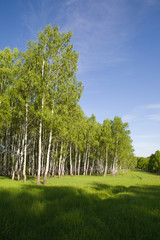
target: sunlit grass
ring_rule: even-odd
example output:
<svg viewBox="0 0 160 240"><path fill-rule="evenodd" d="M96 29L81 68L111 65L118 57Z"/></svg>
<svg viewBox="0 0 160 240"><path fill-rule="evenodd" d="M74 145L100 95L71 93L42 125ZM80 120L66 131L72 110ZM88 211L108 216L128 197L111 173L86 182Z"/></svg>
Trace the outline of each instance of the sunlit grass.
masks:
<svg viewBox="0 0 160 240"><path fill-rule="evenodd" d="M0 239L77 239L132 239L143 240L160 239L160 176L134 170L127 173L113 177L109 175L105 177L101 176L72 176L74 177L67 176L60 178L56 177L47 179L47 186L42 185L43 179L41 179L41 183L38 187L35 179L31 178L27 179L26 185L21 181L13 181L8 178L0 177Z"/></svg>

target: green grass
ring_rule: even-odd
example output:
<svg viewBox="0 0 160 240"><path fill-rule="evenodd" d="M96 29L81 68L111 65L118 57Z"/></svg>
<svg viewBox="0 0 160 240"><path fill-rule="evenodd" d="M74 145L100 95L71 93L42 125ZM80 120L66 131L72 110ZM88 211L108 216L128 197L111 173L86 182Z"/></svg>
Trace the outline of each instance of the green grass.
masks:
<svg viewBox="0 0 160 240"><path fill-rule="evenodd" d="M115 177L109 176L104 177L96 176L91 177L87 176L73 177L67 176L59 179L58 177L48 179L46 187L42 185L36 186L36 179L30 178L26 183L14 181L8 178L0 177L0 239L15 240L13 239L28 240L32 239L37 240L60 239L60 240L71 239L93 239L102 240L100 239L145 240L160 239L160 176L154 175L139 171L132 170L126 175L119 175Z"/></svg>

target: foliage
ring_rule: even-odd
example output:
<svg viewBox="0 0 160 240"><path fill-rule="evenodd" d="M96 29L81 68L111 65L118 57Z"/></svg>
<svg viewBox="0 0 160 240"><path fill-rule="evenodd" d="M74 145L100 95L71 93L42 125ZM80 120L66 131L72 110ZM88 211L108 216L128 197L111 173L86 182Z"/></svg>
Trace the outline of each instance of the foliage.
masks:
<svg viewBox="0 0 160 240"><path fill-rule="evenodd" d="M116 175L119 168L128 168L134 166L132 141L130 137L130 132L128 128L128 123L123 123L121 118L117 116L112 120L106 118L102 125L96 121L96 117L92 113L91 117L86 116L78 103L82 94L83 88L82 83L77 80L77 70L78 55L74 50L71 42L72 32L60 32L58 26L47 25L44 30L39 31L36 41L28 41L26 52L22 52L17 49L12 50L8 47L0 51L0 144L3 149L0 153L0 175L11 175L13 180L16 174L19 178L23 176L26 182L26 175L38 176L37 183L39 183L39 178L45 174L45 178L49 175L59 174L61 176L68 174L78 174L90 175L95 174L100 175L110 173Z"/></svg>
<svg viewBox="0 0 160 240"><path fill-rule="evenodd" d="M151 171L160 173L160 151L156 151L155 154L152 154L149 159L149 161L148 170Z"/></svg>
<svg viewBox="0 0 160 240"><path fill-rule="evenodd" d="M139 169L146 170L151 172L160 173L160 151L158 150L148 158L140 157L137 158L137 166Z"/></svg>
<svg viewBox="0 0 160 240"><path fill-rule="evenodd" d="M149 159L150 158L138 157L137 160L137 166L139 169L146 170L148 171Z"/></svg>

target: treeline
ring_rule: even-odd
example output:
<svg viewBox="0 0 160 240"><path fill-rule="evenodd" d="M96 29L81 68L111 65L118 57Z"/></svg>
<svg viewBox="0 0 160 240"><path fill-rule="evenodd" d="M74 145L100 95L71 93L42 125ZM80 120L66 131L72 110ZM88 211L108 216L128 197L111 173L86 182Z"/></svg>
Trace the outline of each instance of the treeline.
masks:
<svg viewBox="0 0 160 240"><path fill-rule="evenodd" d="M58 27L47 25L44 30L39 32L36 41L28 41L26 52L22 52L17 49L11 50L9 47L0 52L0 147L0 175L9 175L14 180L16 174L18 181L22 175L26 183L26 175L37 176L37 183L40 184L40 176L44 176L44 185L48 175L53 176L57 174L60 176L67 174L73 175L104 174L110 173L116 175L118 169L135 166L135 159L133 155L132 143L128 127L128 123L123 123L120 117L115 117L114 120L105 119L103 124L98 123L94 115L88 118L77 103L80 99L83 88L82 83L77 81L76 75L77 69L78 54L74 51L70 40L72 36L72 32L64 33L60 33Z"/></svg>
<svg viewBox="0 0 160 240"><path fill-rule="evenodd" d="M137 167L140 169L147 171L156 173L160 174L160 151L158 150L148 158L145 158L141 157L137 158Z"/></svg>

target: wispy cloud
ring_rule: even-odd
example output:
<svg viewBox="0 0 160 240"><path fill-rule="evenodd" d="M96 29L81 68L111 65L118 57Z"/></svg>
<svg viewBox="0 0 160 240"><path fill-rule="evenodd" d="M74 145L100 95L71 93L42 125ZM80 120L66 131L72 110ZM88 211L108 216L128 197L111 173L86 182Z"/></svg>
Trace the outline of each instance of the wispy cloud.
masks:
<svg viewBox="0 0 160 240"><path fill-rule="evenodd" d="M130 114L126 114L126 115L122 117L122 120L127 122L130 121L134 120L138 117L137 116Z"/></svg>
<svg viewBox="0 0 160 240"><path fill-rule="evenodd" d="M160 114L150 114L149 116L148 114L148 119L151 120L156 121L160 121Z"/></svg>
<svg viewBox="0 0 160 240"><path fill-rule="evenodd" d="M147 141L147 139L145 140L146 139L142 140L138 142L138 140L135 144L134 142L134 147L136 150L135 155L138 156L148 157L156 151L160 149L160 144L157 143L157 141ZM143 156L142 154L143 152Z"/></svg>
<svg viewBox="0 0 160 240"><path fill-rule="evenodd" d="M133 138L140 139L149 139L147 140L153 139L159 137L159 135L155 134L144 134L140 135L132 135Z"/></svg>
<svg viewBox="0 0 160 240"><path fill-rule="evenodd" d="M71 29L74 33L74 41L76 49L80 52L80 58L79 65L80 71L92 70L92 71L107 67L113 66L130 60L129 57L130 54L128 45L130 41L138 34L139 34L136 30L137 25L144 19L147 14L151 9L149 4L151 0L147 5L146 0L141 2L139 8L133 7L137 4L130 5L124 0L107 1L105 0L84 0L78 1L68 0L65 7L64 14L66 22L64 29Z"/></svg>
<svg viewBox="0 0 160 240"><path fill-rule="evenodd" d="M130 111L131 112L127 114L122 118L129 123L131 131L131 136L133 140L133 144L135 151L136 149L135 154L138 156L142 156L142 152L144 157L145 156L149 156L153 153L158 149L160 148L160 136L159 131L160 133L160 127L159 123L160 119L160 111L159 104L148 104L144 106L139 106Z"/></svg>
<svg viewBox="0 0 160 240"><path fill-rule="evenodd" d="M126 8L124 2L125 1L115 1L116 3L111 2L102 0L101 1L93 0L83 1L83 0L76 3L70 4L69 5L66 3L65 13L66 17L66 23L63 29L71 29L74 34L74 42L76 47L80 53L80 69L84 70L97 69L101 67L112 65L117 63L127 61L127 55L126 51L123 51L123 46L127 39L129 35L128 29L126 29L124 16L126 16L125 12Z"/></svg>
<svg viewBox="0 0 160 240"><path fill-rule="evenodd" d="M133 122L134 121L145 121L149 120L156 121L160 121L160 104L147 104L149 105L138 106L122 117L123 121Z"/></svg>
<svg viewBox="0 0 160 240"><path fill-rule="evenodd" d="M159 109L160 111L160 104L150 104L145 106L144 107L144 108L149 109Z"/></svg>
<svg viewBox="0 0 160 240"><path fill-rule="evenodd" d="M51 25L59 24L62 30L67 31L72 30L74 34L73 41L75 49L80 53L79 66L80 71L92 71L104 68L104 67L113 66L123 62L128 61L129 56L127 43L134 38L137 33L135 30L135 25L138 24L141 19L143 7L138 14L136 7L136 12L133 6L127 4L126 0L118 0L112 1L100 0L80 0L82 1L74 0L59 1L45 0L36 0L34 1L28 0L28 8L26 12L22 17L24 26L28 29L32 38L35 38L39 29L50 23ZM146 1L142 1L141 5L146 5ZM149 4L154 1L148 0Z"/></svg>
<svg viewBox="0 0 160 240"><path fill-rule="evenodd" d="M142 141L134 143L134 147L136 150L135 155L141 157L139 156L148 157L152 154L157 150L159 149L159 145L154 142L154 143L146 141ZM143 156L142 154L143 151Z"/></svg>
<svg viewBox="0 0 160 240"><path fill-rule="evenodd" d="M80 0L69 0L66 2L66 6L67 4L68 6L75 3L79 1Z"/></svg>
<svg viewBox="0 0 160 240"><path fill-rule="evenodd" d="M34 39L37 37L37 34L40 29L44 28L45 25L50 24L54 25L58 24L58 20L56 23L56 19L58 19L59 11L56 11L56 2L51 0L39 0L31 1L33 0L28 0L27 2L25 11L22 16L22 23L27 30L31 38Z"/></svg>

